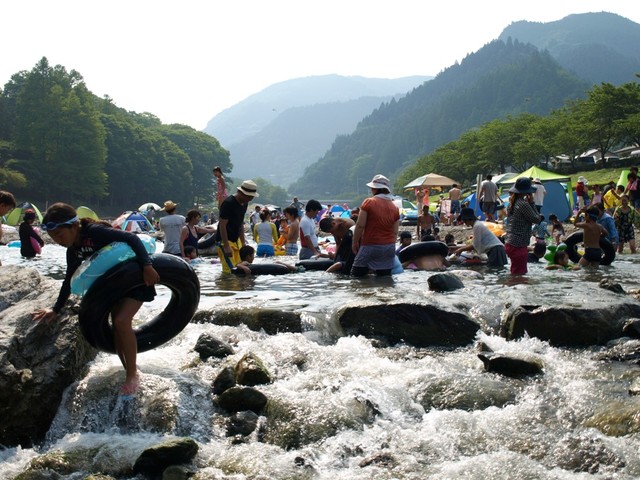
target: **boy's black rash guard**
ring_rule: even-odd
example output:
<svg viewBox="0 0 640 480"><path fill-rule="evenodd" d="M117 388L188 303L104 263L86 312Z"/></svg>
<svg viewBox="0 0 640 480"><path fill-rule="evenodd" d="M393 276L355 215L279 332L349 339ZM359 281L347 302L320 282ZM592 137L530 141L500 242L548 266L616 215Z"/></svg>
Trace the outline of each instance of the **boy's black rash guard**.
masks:
<svg viewBox="0 0 640 480"><path fill-rule="evenodd" d="M89 257L102 248L114 242L120 242L127 243L133 250L141 266L148 265L152 263L150 258L141 240L134 234L119 229L96 223L90 223L81 225L80 234L80 245L69 247L66 252L67 268L65 277L58 298L52 310L58 314L65 304L70 294L70 286L71 278L76 270L81 264L83 260Z"/></svg>

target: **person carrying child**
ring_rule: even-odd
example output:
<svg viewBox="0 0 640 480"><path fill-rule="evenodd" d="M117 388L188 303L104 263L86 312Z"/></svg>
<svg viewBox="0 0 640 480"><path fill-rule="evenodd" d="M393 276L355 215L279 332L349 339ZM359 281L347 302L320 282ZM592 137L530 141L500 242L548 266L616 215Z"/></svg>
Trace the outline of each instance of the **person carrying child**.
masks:
<svg viewBox="0 0 640 480"><path fill-rule="evenodd" d="M38 309L31 315L34 320L48 323L57 319L70 294L71 278L84 259L88 258L104 247L114 242L125 242L132 248L141 267L144 284L130 291L113 306L111 313L116 350L126 373L125 383L120 388L120 395L133 395L139 386L139 380L136 362L137 356L137 341L132 325L133 318L144 302L152 301L156 294L154 285L160 281L160 276L154 268L150 258L141 240L134 234L88 218L79 219L74 208L64 203L54 203L46 212L41 226L56 243L66 248L67 270L57 299L52 309Z"/></svg>
<svg viewBox="0 0 640 480"><path fill-rule="evenodd" d="M600 247L600 236L608 236L607 230L597 222L598 218L598 210L594 207L590 207L585 210L585 216L583 221L577 221L573 224L578 228L583 229L584 233L583 232L584 255L580 258L579 265L597 268L599 266L603 253Z"/></svg>

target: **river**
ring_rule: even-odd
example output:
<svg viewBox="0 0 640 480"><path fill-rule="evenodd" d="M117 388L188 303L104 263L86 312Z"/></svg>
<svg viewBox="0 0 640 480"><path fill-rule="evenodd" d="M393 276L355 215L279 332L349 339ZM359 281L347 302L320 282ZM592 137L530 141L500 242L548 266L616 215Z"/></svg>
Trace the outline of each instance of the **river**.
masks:
<svg viewBox="0 0 640 480"><path fill-rule="evenodd" d="M593 271L546 271L543 264L531 265L527 283L513 285L509 274L483 272L483 278L465 278L465 288L445 295L427 290L428 272L406 272L389 279L354 279L317 272L247 278L221 274L220 265L208 261L195 266L201 283L200 309L263 307L300 312L305 332L270 335L245 328L191 323L179 336L156 350L140 354L137 362L142 373L141 391L135 405L124 405L114 393L124 374L115 355L99 354L85 378L68 389L46 443L36 449L11 448L0 450L0 479L10 479L22 471L31 460L44 452L92 449L94 469L126 469L146 447L170 436L189 436L198 442L197 479L517 479L640 479L640 398L628 394L630 386L640 377L638 366L596 359L603 346L584 349L557 348L532 337L510 342L497 335L505 304L603 306L616 301L614 295L597 287L601 278L609 278L629 290L639 290L639 255L619 255L612 266ZM405 345L378 349L365 337L344 337L334 315L339 308L349 304L397 302L431 303L465 312L482 326L477 338L499 353L533 355L544 363L544 374L518 380L484 372L474 344L453 350L416 348ZM198 337L205 332L233 344L235 361L249 351L260 357L273 375L274 383L257 387L273 402L290 407L289 422L262 435L256 432L239 442L226 436L222 412L211 404L210 384L228 360L200 362L193 348ZM2 265L23 264L58 279L64 274L64 252L59 246L46 245L41 259L29 261L20 258L18 249L0 247ZM176 405L171 432L157 433L147 415L154 400ZM157 299L140 310L142 319L150 317L168 301L169 291L159 286ZM84 478L85 471L60 477L68 479ZM292 264L296 259L281 257Z"/></svg>

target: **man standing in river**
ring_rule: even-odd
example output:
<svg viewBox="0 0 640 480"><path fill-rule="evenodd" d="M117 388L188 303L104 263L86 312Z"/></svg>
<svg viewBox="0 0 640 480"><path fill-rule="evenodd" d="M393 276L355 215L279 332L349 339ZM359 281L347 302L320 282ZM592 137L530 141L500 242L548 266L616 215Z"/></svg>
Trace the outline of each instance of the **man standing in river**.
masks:
<svg viewBox="0 0 640 480"><path fill-rule="evenodd" d="M220 214L218 228L216 232L217 251L222 264L223 272L230 273L232 268L240 262L239 249L246 244L244 233L244 219L249 201L259 196L257 192L257 185L251 180L244 180L235 193L235 194L228 196L222 203L220 207Z"/></svg>
<svg viewBox="0 0 640 480"><path fill-rule="evenodd" d="M457 184L453 184L451 189L449 191L449 199L451 202L449 224L454 223L455 225L458 215L461 211L460 200L461 194L461 190L459 189Z"/></svg>

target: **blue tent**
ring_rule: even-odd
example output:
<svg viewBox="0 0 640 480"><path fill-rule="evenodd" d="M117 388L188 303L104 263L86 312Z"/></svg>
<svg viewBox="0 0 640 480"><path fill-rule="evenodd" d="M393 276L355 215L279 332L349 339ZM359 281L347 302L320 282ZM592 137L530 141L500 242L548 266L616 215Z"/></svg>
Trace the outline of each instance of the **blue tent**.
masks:
<svg viewBox="0 0 640 480"><path fill-rule="evenodd" d="M129 212L122 213L112 224L113 226L127 231L145 233L152 233L156 231L153 226L145 216L139 212Z"/></svg>

